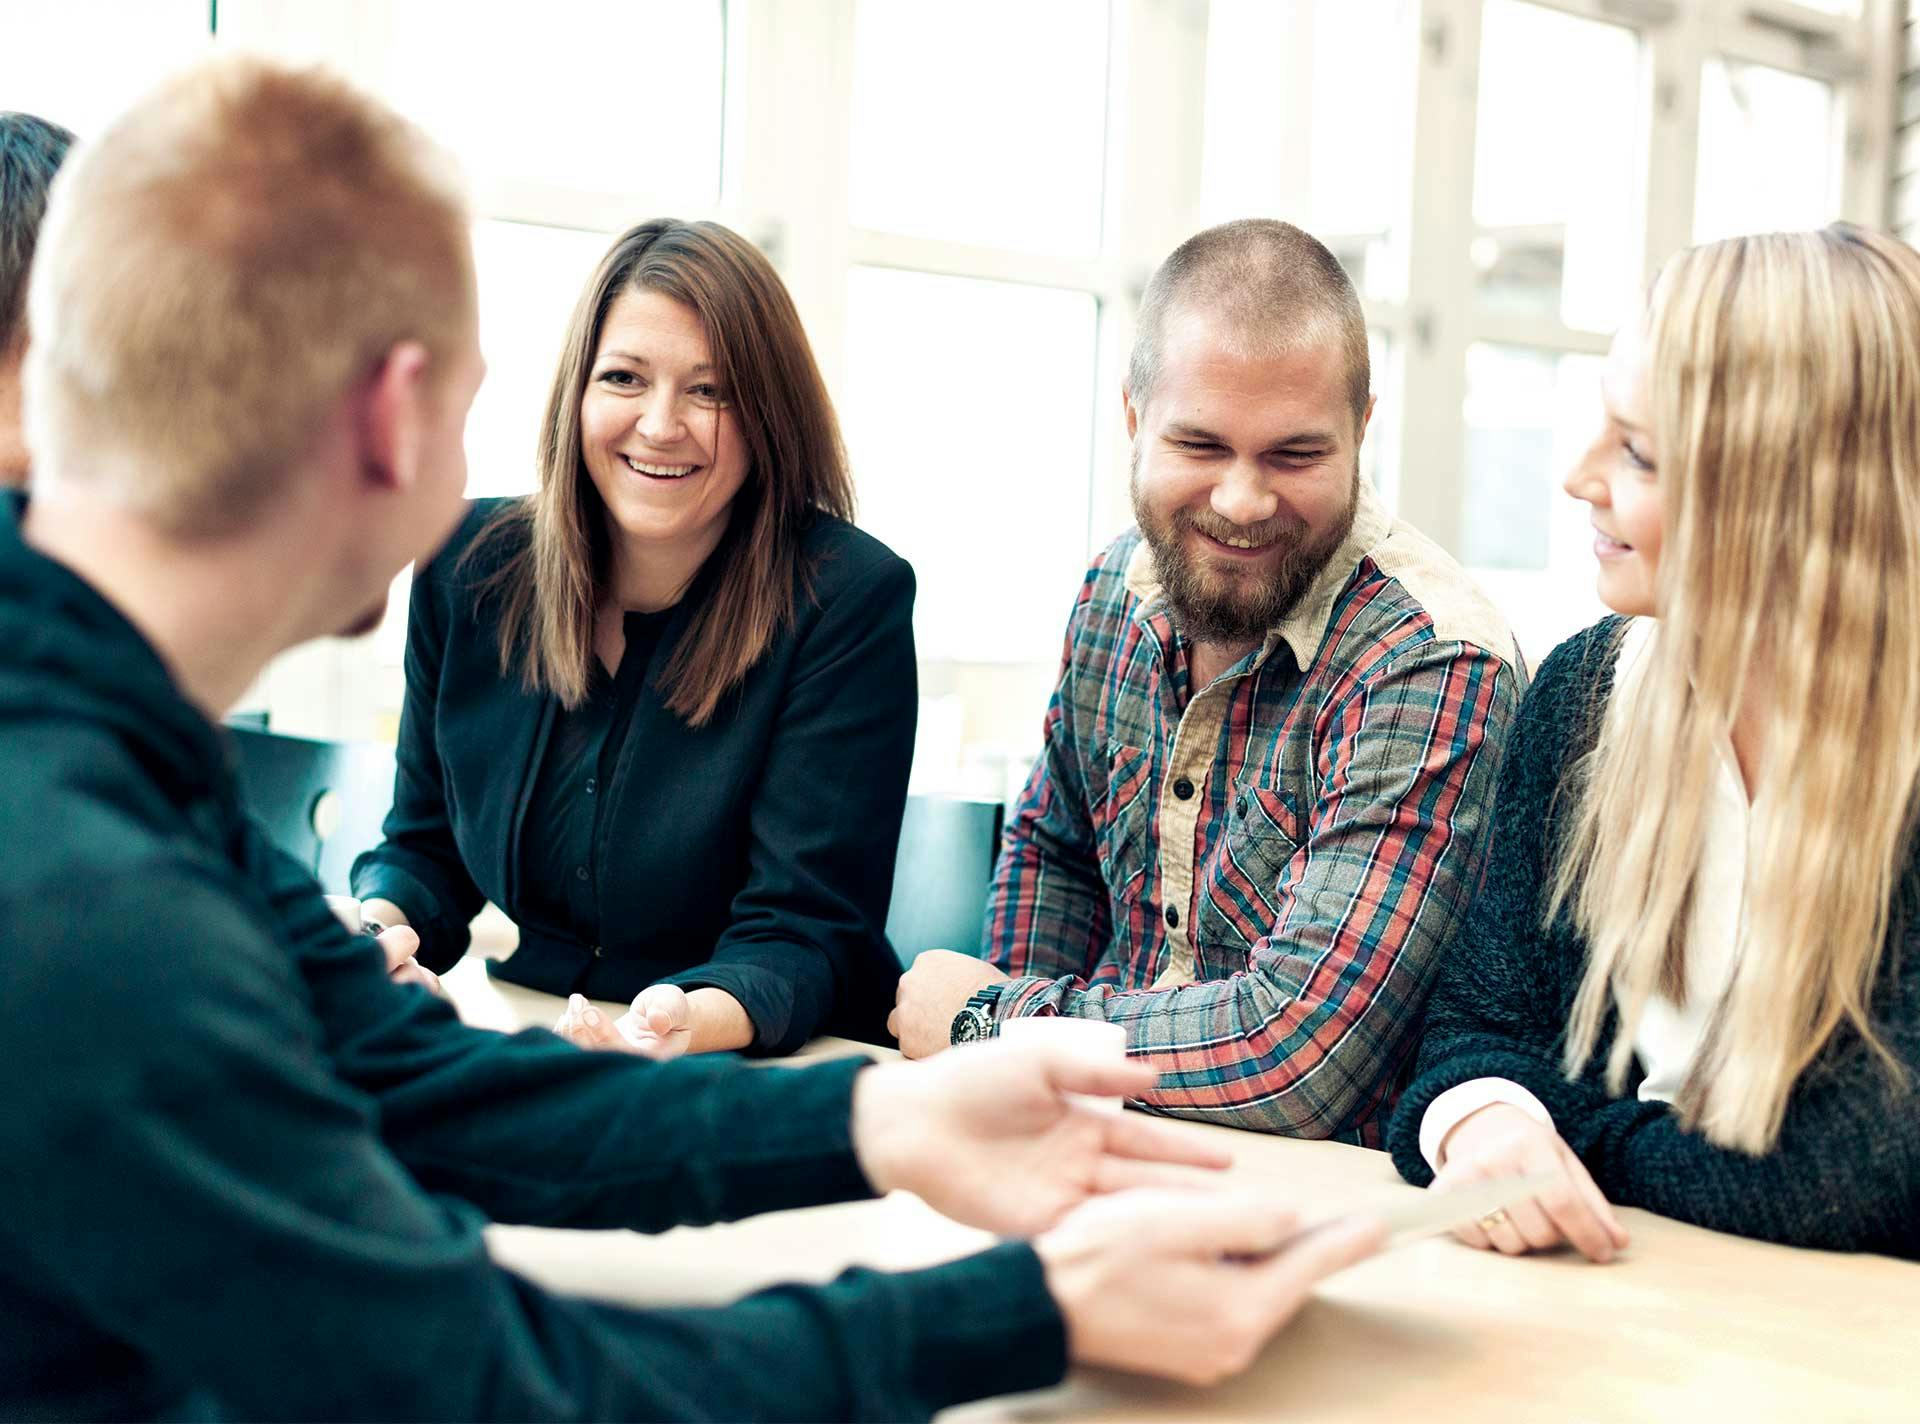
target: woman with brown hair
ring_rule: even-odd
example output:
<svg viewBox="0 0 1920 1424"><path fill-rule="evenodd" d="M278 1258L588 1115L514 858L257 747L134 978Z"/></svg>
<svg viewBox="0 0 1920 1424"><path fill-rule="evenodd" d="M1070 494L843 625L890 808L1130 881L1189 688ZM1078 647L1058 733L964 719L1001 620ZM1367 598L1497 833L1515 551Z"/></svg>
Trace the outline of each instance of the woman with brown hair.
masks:
<svg viewBox="0 0 1920 1424"><path fill-rule="evenodd" d="M352 880L366 920L418 930L422 965L443 970L465 952L468 920L490 899L520 924L521 947L493 972L546 992L635 1002L619 1034L595 1015L562 1021L575 1041L665 1055L723 1050L786 1054L823 1031L882 1039L899 969L883 934L917 710L910 566L850 524L854 498L836 420L795 308L773 268L753 246L719 224L656 220L629 230L607 252L575 309L543 423L539 491L527 499L481 501L413 586L395 797L382 844L356 862Z"/></svg>

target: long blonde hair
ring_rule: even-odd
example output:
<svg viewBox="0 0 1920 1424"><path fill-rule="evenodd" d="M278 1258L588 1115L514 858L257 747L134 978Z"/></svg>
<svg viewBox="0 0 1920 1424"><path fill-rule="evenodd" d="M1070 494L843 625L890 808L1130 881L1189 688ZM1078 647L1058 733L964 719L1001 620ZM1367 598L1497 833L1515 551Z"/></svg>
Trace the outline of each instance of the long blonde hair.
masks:
<svg viewBox="0 0 1920 1424"><path fill-rule="evenodd" d="M1654 992L1685 1002L1686 927L1698 894L1705 816L1718 748L1733 728L1755 668L1767 668L1767 749L1752 791L1746 936L1730 981L1675 1104L1682 1123L1720 1145L1760 1155L1776 1143L1793 1085L1845 1025L1905 1084L1905 1075L1870 1023L1870 1006L1912 840L1920 773L1920 254L1888 237L1838 225L1819 232L1738 238L1679 253L1656 279L1647 319L1651 416L1664 498L1663 552L1655 589L1660 629L1643 668L1604 720L1596 745L1575 770L1576 810L1555 867L1548 918L1569 904L1591 950L1564 1047L1568 1074L1585 1069L1615 1002L1621 1011L1606 1070L1612 1091L1623 1090L1636 1025Z"/></svg>

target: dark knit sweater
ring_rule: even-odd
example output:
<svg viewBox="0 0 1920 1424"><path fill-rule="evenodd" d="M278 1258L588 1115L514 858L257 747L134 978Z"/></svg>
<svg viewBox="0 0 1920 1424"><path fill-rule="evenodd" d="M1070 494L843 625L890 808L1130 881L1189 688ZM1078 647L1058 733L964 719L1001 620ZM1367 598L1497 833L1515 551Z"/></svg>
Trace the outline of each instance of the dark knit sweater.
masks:
<svg viewBox="0 0 1920 1424"><path fill-rule="evenodd" d="M1568 828L1570 802L1555 796L1574 760L1592 746L1611 687L1621 619L1610 618L1561 645L1543 664L1519 712L1500 779L1484 880L1431 998L1415 1082L1399 1102L1388 1142L1401 1175L1419 1185L1433 1178L1418 1146L1421 1117L1439 1093L1474 1078L1502 1076L1534 1092L1608 1199L1717 1230L1802 1246L1920 1257L1920 1091L1896 1091L1880 1061L1845 1027L1795 1086L1776 1148L1759 1158L1718 1147L1682 1127L1669 1104L1635 1098L1640 1073L1636 1064L1621 1098L1605 1089L1603 1068L1618 1018L1609 1017L1595 1055L1577 1081L1568 1081L1560 1067L1564 1036L1587 960L1588 946L1565 912L1541 928L1548 879L1560 838ZM1914 1080L1920 1069L1920 857L1909 861L1894 911L1893 944L1876 983L1872 1007L1876 1028ZM1659 814L1658 794L1650 794L1648 814Z"/></svg>

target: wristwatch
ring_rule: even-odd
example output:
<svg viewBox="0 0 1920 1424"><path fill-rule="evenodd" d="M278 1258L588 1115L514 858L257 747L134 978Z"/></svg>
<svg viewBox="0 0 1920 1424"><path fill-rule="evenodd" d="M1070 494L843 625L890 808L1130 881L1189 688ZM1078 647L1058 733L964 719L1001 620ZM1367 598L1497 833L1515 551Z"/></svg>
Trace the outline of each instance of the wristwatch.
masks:
<svg viewBox="0 0 1920 1424"><path fill-rule="evenodd" d="M994 1037L998 1029L994 1010L1005 985L995 984L976 990L953 1019L950 1031L950 1043L955 1045Z"/></svg>

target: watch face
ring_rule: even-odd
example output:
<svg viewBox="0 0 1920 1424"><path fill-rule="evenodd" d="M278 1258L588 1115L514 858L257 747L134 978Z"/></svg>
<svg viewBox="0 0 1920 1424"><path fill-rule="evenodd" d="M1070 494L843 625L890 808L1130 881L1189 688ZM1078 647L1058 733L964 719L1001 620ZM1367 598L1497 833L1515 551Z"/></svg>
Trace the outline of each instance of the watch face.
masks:
<svg viewBox="0 0 1920 1424"><path fill-rule="evenodd" d="M989 1021L980 1010L968 1006L957 1014L951 1029L951 1042L956 1044L983 1040L989 1036Z"/></svg>

